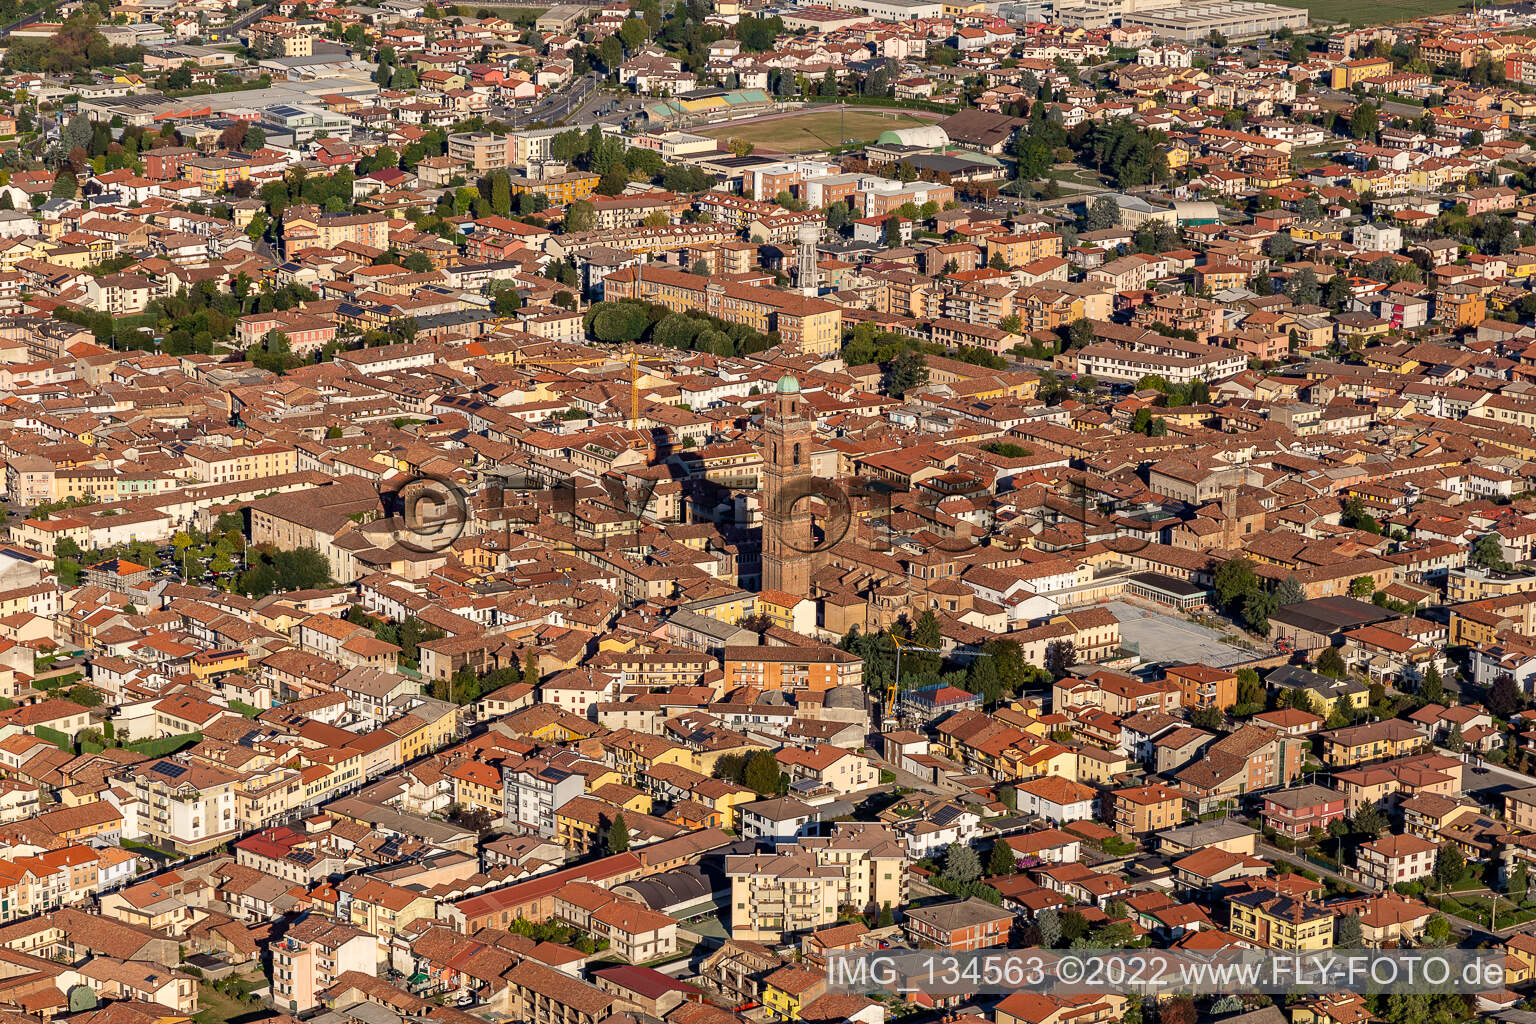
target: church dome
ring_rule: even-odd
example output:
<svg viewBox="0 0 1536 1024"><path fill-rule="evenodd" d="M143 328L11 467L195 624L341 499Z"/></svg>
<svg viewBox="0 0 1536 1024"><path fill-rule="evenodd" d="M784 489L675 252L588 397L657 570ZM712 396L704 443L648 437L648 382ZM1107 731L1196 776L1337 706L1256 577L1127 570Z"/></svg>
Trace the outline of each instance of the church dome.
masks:
<svg viewBox="0 0 1536 1024"><path fill-rule="evenodd" d="M776 390L778 394L794 394L799 392L800 388L797 378L791 374L786 374L778 380Z"/></svg>

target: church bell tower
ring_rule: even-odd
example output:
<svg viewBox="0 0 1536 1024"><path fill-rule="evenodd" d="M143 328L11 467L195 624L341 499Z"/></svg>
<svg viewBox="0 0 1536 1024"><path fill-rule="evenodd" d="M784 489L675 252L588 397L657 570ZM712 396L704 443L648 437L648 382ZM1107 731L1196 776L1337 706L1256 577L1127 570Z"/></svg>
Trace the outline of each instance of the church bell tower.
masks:
<svg viewBox="0 0 1536 1024"><path fill-rule="evenodd" d="M808 499L796 502L797 496L806 493L801 482L811 479L810 456L815 427L806 413L797 378L787 374L779 380L764 417L764 480L762 518L762 588L784 591L797 597L808 596L813 547L812 520Z"/></svg>

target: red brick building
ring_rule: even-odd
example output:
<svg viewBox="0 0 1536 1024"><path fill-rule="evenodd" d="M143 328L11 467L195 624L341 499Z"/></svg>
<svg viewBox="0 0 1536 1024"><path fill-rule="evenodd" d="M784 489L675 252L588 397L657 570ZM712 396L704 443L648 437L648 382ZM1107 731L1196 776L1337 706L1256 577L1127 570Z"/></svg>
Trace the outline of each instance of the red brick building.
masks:
<svg viewBox="0 0 1536 1024"><path fill-rule="evenodd" d="M1314 827L1326 830L1333 821L1344 819L1348 811L1347 798L1338 791L1311 784L1265 794L1262 820L1282 835L1294 838L1306 837Z"/></svg>
<svg viewBox="0 0 1536 1024"><path fill-rule="evenodd" d="M1011 913L975 897L909 909L904 926L914 944L959 951L967 951L1006 945L1014 917Z"/></svg>

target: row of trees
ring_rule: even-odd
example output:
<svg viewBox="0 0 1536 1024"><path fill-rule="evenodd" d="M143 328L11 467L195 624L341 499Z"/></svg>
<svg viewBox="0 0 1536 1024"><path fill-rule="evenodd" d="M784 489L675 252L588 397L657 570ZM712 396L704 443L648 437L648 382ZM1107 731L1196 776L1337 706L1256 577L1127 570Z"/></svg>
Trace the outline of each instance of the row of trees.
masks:
<svg viewBox="0 0 1536 1024"><path fill-rule="evenodd" d="M619 344L642 341L684 350L705 351L724 356L749 354L766 350L779 342L776 331L765 335L745 324L730 323L696 311L675 314L661 305L635 300L596 302L584 312L584 325L589 336L601 341Z"/></svg>
<svg viewBox="0 0 1536 1024"><path fill-rule="evenodd" d="M249 597L261 597L277 592L315 588L330 584L332 580L329 560L318 549L307 547L284 550L263 546L248 549L247 556L250 566L236 579L235 590Z"/></svg>
<svg viewBox="0 0 1536 1024"><path fill-rule="evenodd" d="M98 29L99 19L94 13L79 11L65 19L57 33L48 39L12 38L5 52L4 66L11 71L69 74L91 68L134 63L142 61L144 50L140 47L111 45Z"/></svg>
<svg viewBox="0 0 1536 1024"><path fill-rule="evenodd" d="M988 705L996 705L1005 697L1049 684L1052 675L1026 663L1018 642L1004 638L996 640L969 654L967 664L947 663L942 655L916 650L904 651L901 656L901 677L896 688L903 690L944 683L979 694ZM863 659L865 682L871 693L883 698L890 691L895 675L897 646L892 632L915 647L942 648L942 633L932 611L926 611L913 623L902 619L893 631L864 632L854 626L838 645ZM1066 661L1076 660L1068 654Z"/></svg>
<svg viewBox="0 0 1536 1024"><path fill-rule="evenodd" d="M1032 103L1028 113L1029 124L1019 132L1013 152L1020 181L1034 181L1045 178L1054 164L1071 160L1105 175L1115 187L1123 189L1164 182L1171 176L1165 149L1166 137L1163 133L1142 129L1127 117L1099 122L1086 122L1068 131L1050 114L1047 102Z"/></svg>
<svg viewBox="0 0 1536 1024"><path fill-rule="evenodd" d="M413 615L398 623L369 614L361 606L355 605L348 609L346 618L353 623L365 626L373 631L376 638L399 648L399 662L410 668L419 667L419 647L421 643L443 638L446 634L440 628L428 626Z"/></svg>

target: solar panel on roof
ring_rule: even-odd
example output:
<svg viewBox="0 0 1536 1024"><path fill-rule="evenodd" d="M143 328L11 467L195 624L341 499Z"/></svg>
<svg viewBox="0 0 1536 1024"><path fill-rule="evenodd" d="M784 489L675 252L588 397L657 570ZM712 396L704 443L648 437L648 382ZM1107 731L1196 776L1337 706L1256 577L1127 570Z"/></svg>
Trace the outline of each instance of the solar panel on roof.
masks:
<svg viewBox="0 0 1536 1024"><path fill-rule="evenodd" d="M161 760L155 766L155 770L169 778L178 778L187 771L186 766L167 761Z"/></svg>

